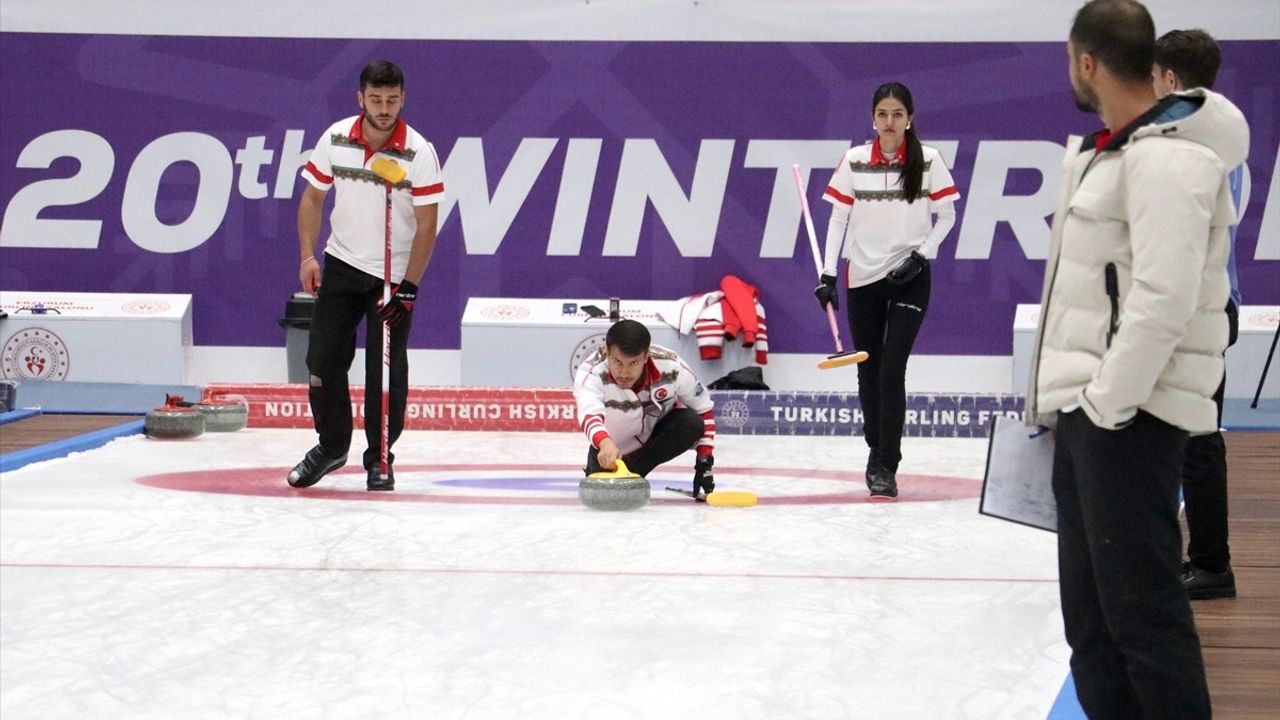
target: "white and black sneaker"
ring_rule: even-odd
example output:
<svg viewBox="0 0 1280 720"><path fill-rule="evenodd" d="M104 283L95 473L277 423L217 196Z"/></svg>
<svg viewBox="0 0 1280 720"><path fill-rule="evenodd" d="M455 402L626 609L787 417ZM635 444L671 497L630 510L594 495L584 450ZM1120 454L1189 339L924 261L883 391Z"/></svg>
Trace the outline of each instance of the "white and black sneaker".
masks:
<svg viewBox="0 0 1280 720"><path fill-rule="evenodd" d="M306 456L292 469L287 478L287 482L291 487L304 488L313 486L325 475L344 466L347 461L347 453L337 457L331 457L325 454L322 446L318 445L307 452Z"/></svg>

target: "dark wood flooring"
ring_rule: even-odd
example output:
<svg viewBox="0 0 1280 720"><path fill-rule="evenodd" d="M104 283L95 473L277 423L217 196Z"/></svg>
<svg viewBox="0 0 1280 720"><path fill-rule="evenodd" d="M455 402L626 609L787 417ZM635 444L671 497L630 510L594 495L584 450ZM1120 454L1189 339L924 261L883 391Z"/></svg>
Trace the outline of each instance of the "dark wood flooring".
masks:
<svg viewBox="0 0 1280 720"><path fill-rule="evenodd" d="M99 430L141 420L143 416L117 415L42 414L2 425L0 425L0 455Z"/></svg>
<svg viewBox="0 0 1280 720"><path fill-rule="evenodd" d="M1238 594L1236 599L1197 601L1192 604L1203 648L1215 715L1218 720L1272 720L1280 717L1280 432L1234 432L1225 433L1228 449L1230 541Z"/></svg>

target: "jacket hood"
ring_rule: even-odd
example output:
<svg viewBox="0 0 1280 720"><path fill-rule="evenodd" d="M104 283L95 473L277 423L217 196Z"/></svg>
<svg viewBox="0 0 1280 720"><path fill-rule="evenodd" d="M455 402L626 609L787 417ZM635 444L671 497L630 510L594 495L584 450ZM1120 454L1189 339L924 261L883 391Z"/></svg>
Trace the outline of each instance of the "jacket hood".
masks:
<svg viewBox="0 0 1280 720"><path fill-rule="evenodd" d="M1146 122L1137 123L1128 141L1135 142L1145 137L1156 135L1179 137L1202 145L1215 152L1228 168L1233 168L1244 162L1248 155L1249 139L1249 127L1242 113L1232 102L1222 95L1202 87L1166 96L1148 113Z"/></svg>

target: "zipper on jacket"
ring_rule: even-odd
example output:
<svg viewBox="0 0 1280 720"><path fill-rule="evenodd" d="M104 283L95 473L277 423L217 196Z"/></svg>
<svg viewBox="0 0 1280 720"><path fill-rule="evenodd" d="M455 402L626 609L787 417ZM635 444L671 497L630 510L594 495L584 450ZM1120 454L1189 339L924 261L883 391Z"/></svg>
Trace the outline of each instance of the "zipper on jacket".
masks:
<svg viewBox="0 0 1280 720"><path fill-rule="evenodd" d="M1118 287L1117 271L1115 263L1108 263L1105 267L1105 289L1110 301L1110 317L1106 340L1106 348L1110 348L1112 339L1118 330L1118 298L1119 294Z"/></svg>

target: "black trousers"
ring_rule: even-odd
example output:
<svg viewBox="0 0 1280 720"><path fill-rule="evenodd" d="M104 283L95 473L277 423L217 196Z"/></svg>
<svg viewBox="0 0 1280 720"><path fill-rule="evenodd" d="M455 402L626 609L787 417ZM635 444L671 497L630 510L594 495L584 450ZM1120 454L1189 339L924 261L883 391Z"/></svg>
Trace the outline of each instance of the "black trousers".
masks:
<svg viewBox="0 0 1280 720"><path fill-rule="evenodd" d="M638 449L624 456L623 460L630 471L646 477L653 469L693 448L704 433L705 423L700 414L688 408L676 408L658 420L648 440ZM589 447L585 472L589 475L603 470L598 461L596 448Z"/></svg>
<svg viewBox="0 0 1280 720"><path fill-rule="evenodd" d="M1052 481L1058 512L1058 549L1061 603L1066 638L1072 650L1071 665L1081 706L1091 720L1157 718L1209 718L1211 711L1200 645L1188 597L1181 581L1178 494L1187 433L1142 411L1130 425L1115 431L1097 428L1082 410L1059 414Z"/></svg>
<svg viewBox="0 0 1280 720"><path fill-rule="evenodd" d="M865 420L864 434L872 462L896 472L901 459L901 442L905 413L905 377L908 359L927 310L931 293L931 270L927 266L914 279L904 285L893 285L883 280L861 287L848 289L847 311L855 349L869 353L869 359L857 366L859 399Z"/></svg>
<svg viewBox="0 0 1280 720"><path fill-rule="evenodd" d="M1230 566L1226 448L1221 431L1216 431L1210 434L1193 436L1189 439L1182 469L1183 490L1188 531L1187 557L1194 566L1213 572L1225 572ZM1238 337L1238 310L1234 303L1228 303L1227 310L1229 329L1228 346L1233 345ZM1221 427L1226 378L1225 374L1214 396L1218 412L1218 426Z"/></svg>
<svg viewBox="0 0 1280 720"><path fill-rule="evenodd" d="M353 426L350 390L347 376L355 354L358 324L364 319L366 327L365 398L364 408L367 448L362 458L366 469L377 466L380 458L381 436L382 322L377 313L384 281L327 255L310 331L307 363L310 374L309 400L320 444L329 456L347 454L351 444ZM408 389L407 347L412 320L412 313L391 329L390 403L388 425L389 448L402 433Z"/></svg>

